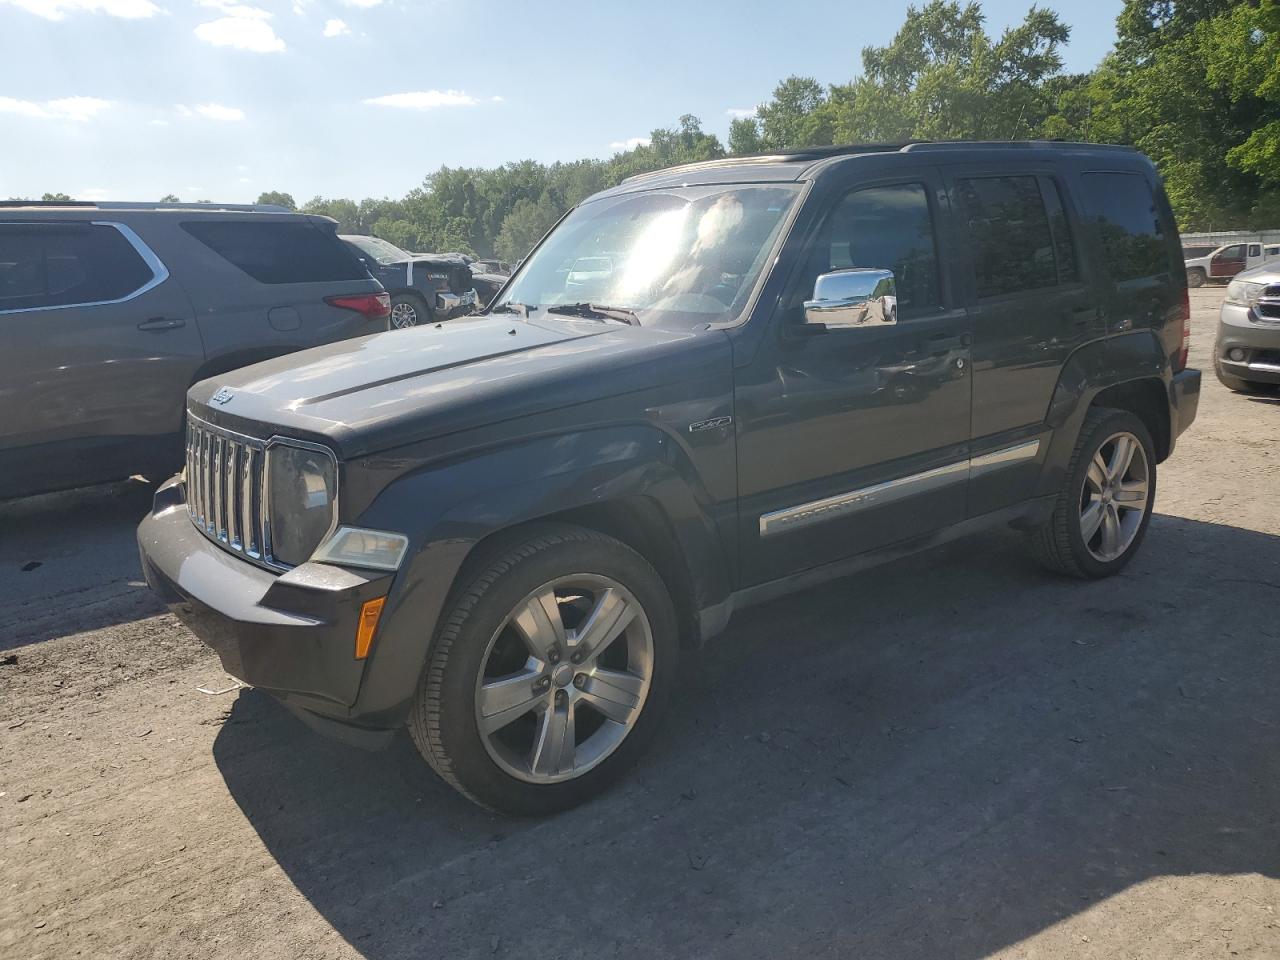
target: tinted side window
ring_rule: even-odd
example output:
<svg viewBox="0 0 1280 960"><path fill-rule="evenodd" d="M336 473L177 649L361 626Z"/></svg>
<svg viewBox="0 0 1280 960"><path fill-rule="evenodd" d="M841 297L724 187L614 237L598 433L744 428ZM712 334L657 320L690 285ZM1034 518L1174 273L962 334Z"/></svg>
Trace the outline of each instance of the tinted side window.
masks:
<svg viewBox="0 0 1280 960"><path fill-rule="evenodd" d="M1219 258L1225 260L1240 260L1245 258L1245 249L1244 245L1237 244L1223 249L1219 255Z"/></svg>
<svg viewBox="0 0 1280 960"><path fill-rule="evenodd" d="M1260 245L1256 244L1251 244L1248 248L1248 257L1256 257L1261 255L1262 251Z"/></svg>
<svg viewBox="0 0 1280 960"><path fill-rule="evenodd" d="M1034 175L960 179L957 184L973 247L977 297L982 298L1053 286L1058 282L1054 238L1038 182Z"/></svg>
<svg viewBox="0 0 1280 960"><path fill-rule="evenodd" d="M1118 281L1154 276L1169 271L1169 255L1152 190L1145 177L1137 173L1096 172L1083 174L1081 178L1084 200L1091 218L1097 226L1110 274Z"/></svg>
<svg viewBox="0 0 1280 960"><path fill-rule="evenodd" d="M119 300L132 294L154 278L153 272L130 242L113 226L86 224L0 224L0 310L28 309Z"/></svg>
<svg viewBox="0 0 1280 960"><path fill-rule="evenodd" d="M833 213L828 234L820 246L819 261L807 286L806 295L811 292L818 273L850 267L867 267L893 270L895 275L900 315L940 306L938 266L933 223L926 188L919 182L856 190L845 196Z"/></svg>
<svg viewBox="0 0 1280 960"><path fill-rule="evenodd" d="M310 223L301 221L277 222L258 220L208 220L183 222L183 229L216 253L261 283L274 284L368 279L366 271L336 236L329 235Z"/></svg>

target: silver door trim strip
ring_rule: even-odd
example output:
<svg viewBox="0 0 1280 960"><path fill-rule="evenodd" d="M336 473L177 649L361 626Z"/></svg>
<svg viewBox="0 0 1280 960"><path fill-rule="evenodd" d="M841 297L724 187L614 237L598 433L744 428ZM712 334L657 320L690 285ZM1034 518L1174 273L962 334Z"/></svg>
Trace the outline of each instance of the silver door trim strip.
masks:
<svg viewBox="0 0 1280 960"><path fill-rule="evenodd" d="M971 477L978 476L1036 457L1040 448L1040 439L1030 441L984 454L969 460Z"/></svg>
<svg viewBox="0 0 1280 960"><path fill-rule="evenodd" d="M759 530L761 537L792 531L938 489L954 483L1033 459L1037 456L1041 441L1037 439L918 473L761 515L759 519Z"/></svg>

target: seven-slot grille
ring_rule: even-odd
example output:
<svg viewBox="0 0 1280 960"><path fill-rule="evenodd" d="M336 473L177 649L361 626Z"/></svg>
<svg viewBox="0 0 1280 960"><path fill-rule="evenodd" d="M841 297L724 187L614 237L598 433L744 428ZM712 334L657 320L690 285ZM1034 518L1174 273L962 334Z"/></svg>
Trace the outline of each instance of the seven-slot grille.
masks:
<svg viewBox="0 0 1280 960"><path fill-rule="evenodd" d="M266 442L211 426L188 415L186 442L186 480L188 509L195 526L212 540L264 566L280 568L271 556L270 535L265 504Z"/></svg>

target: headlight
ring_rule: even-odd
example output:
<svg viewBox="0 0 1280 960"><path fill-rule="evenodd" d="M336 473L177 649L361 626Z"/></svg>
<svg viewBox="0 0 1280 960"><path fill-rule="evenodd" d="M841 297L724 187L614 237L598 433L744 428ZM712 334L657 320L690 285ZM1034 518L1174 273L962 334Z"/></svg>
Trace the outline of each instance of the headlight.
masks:
<svg viewBox="0 0 1280 960"><path fill-rule="evenodd" d="M337 467L333 454L323 447L295 445L290 441L270 445L267 452L268 518L271 536L271 554L276 561L293 566L306 562L334 526L336 509Z"/></svg>
<svg viewBox="0 0 1280 960"><path fill-rule="evenodd" d="M408 539L400 534L382 531L342 526L314 553L313 561L381 570L394 571L398 568L408 546Z"/></svg>
<svg viewBox="0 0 1280 960"><path fill-rule="evenodd" d="M1232 280L1227 287L1225 302L1247 306L1254 306L1266 284L1237 280Z"/></svg>

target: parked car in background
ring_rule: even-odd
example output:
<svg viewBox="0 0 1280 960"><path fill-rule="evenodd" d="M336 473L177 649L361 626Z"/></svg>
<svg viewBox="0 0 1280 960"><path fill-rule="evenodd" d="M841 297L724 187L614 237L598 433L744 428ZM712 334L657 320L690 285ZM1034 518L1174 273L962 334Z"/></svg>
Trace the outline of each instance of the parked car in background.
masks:
<svg viewBox="0 0 1280 960"><path fill-rule="evenodd" d="M476 296L468 266L459 259L448 256L410 253L381 238L361 235L341 235L341 239L362 259L371 275L383 284L391 298L391 327L401 329L448 319L471 312L476 306Z"/></svg>
<svg viewBox="0 0 1280 960"><path fill-rule="evenodd" d="M13 202L0 205L0 497L11 497L123 478L138 473L154 477L167 475L181 462L185 393L194 382L252 363L304 348L388 329L389 299L336 235L334 221L269 207L204 204Z"/></svg>
<svg viewBox="0 0 1280 960"><path fill-rule="evenodd" d="M1214 350L1215 373L1225 386L1239 392L1256 392L1280 385L1280 255L1273 262L1238 275L1229 283L1221 309Z"/></svg>
<svg viewBox="0 0 1280 960"><path fill-rule="evenodd" d="M470 265L473 286L476 292L478 305L483 308L490 303L509 279L509 275L485 272L480 266L481 260Z"/></svg>
<svg viewBox="0 0 1280 960"><path fill-rule="evenodd" d="M1210 282L1226 283L1234 276L1280 256L1280 246L1265 246L1260 243L1241 242L1223 245L1202 256L1185 258L1184 263L1189 287L1198 287Z"/></svg>
<svg viewBox="0 0 1280 960"><path fill-rule="evenodd" d="M483 273L494 275L509 276L511 272L511 267L506 261L494 259L477 259L472 264L473 270Z"/></svg>
<svg viewBox="0 0 1280 960"><path fill-rule="evenodd" d="M1067 143L921 143L815 149L687 166L632 178L579 204L541 241L486 315L269 362L193 389L187 398L194 438L187 473L162 487L138 533L147 581L236 676L279 697L312 725L370 745L387 743L406 725L426 762L467 797L504 812L540 815L592 797L637 760L678 686L681 654L722 631L734 611L993 526L1025 530L1035 556L1050 569L1084 580L1116 575L1140 550L1163 463L1197 413L1201 373L1187 366L1191 319L1176 225L1154 165L1133 149ZM248 496L223 489L199 452L215 445L246 471ZM578 299L588 278L600 300Z"/></svg>

